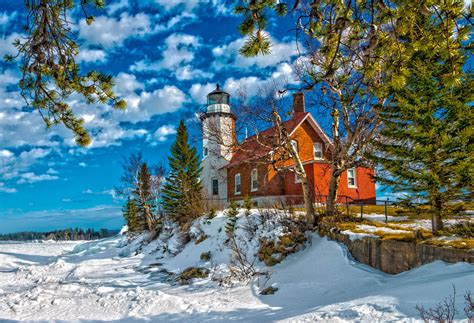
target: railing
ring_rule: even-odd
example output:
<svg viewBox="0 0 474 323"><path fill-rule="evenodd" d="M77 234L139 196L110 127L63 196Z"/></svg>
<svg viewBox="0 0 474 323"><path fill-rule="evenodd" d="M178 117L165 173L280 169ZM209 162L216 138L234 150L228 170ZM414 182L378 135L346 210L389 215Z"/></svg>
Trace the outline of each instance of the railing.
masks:
<svg viewBox="0 0 474 323"><path fill-rule="evenodd" d="M350 214L349 206L360 206L360 217L363 218L365 206L380 205L384 205L384 209L385 221L388 222L388 206L396 203L390 200L364 199L357 199L347 196L338 196L336 202L337 206L345 206L347 214ZM286 208L290 206L300 206L304 205L304 196L300 195L282 195L278 196L251 196L253 200L260 200L259 206L267 205L268 206ZM242 201L246 196L235 196L237 197L225 198L205 198L204 201L208 208L214 208L217 210L225 209L230 201ZM314 195L313 202L316 208L320 213L324 213L327 206L328 195Z"/></svg>

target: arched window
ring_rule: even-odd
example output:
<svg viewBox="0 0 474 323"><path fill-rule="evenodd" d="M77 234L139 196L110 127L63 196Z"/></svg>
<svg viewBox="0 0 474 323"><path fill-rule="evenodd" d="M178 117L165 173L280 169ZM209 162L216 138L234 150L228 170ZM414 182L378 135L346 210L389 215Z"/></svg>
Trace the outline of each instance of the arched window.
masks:
<svg viewBox="0 0 474 323"><path fill-rule="evenodd" d="M241 193L241 177L240 173L237 173L235 176L235 195L237 195Z"/></svg>
<svg viewBox="0 0 474 323"><path fill-rule="evenodd" d="M251 176L251 191L254 192L258 190L258 171L255 167L255 169L252 169Z"/></svg>

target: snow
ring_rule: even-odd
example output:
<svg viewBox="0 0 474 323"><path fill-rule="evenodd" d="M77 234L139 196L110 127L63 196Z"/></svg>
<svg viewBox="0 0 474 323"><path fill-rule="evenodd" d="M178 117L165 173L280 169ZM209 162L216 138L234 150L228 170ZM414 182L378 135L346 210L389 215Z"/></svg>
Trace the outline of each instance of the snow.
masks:
<svg viewBox="0 0 474 323"><path fill-rule="evenodd" d="M374 213L370 214L363 214L363 219L374 221L385 222L386 218L384 214L381 214ZM389 222L400 221L406 221L409 219L408 216L392 216L388 215L387 217L387 221Z"/></svg>
<svg viewBox="0 0 474 323"><path fill-rule="evenodd" d="M66 321L90 320L145 321L179 321L192 322L213 321L220 322L232 320L256 322L279 321L296 321L300 322L321 320L335 322L364 321L370 322L401 321L411 322L418 317L414 305L434 306L452 292L452 285L456 285L458 310L462 313L462 296L467 289L474 287L474 266L466 263L451 264L435 262L398 275L386 274L354 261L344 246L312 233L308 246L298 253L291 255L278 265L268 268L258 261L256 265L259 269L271 271L269 278L259 277L246 284L235 284L230 287L220 286L210 278L198 280L189 285L179 285L172 279L173 275L190 266L208 267L214 274L224 274L228 271L231 252L223 243L227 238L223 228L228 218L220 213L215 219L196 221L192 229L193 238L179 253L180 238L171 227L168 234L145 245L146 238L143 234L132 241L121 235L93 242L0 243L0 320L37 321L61 320ZM257 211L253 209L251 217L240 216L236 233L241 239L248 257L252 257L256 247L254 239L249 239L242 225L257 218ZM258 227L256 235L274 237L283 234L277 222ZM258 291L264 287L273 286L279 289L274 295L258 295ZM211 251L212 261L201 261L200 253ZM203 234L209 237L196 245L196 239Z"/></svg>
<svg viewBox="0 0 474 323"><path fill-rule="evenodd" d="M412 231L405 230L401 230L393 229L385 227L380 227L362 224L363 225L357 225L357 229L367 232L374 233L378 231L390 234L404 234L409 233Z"/></svg>

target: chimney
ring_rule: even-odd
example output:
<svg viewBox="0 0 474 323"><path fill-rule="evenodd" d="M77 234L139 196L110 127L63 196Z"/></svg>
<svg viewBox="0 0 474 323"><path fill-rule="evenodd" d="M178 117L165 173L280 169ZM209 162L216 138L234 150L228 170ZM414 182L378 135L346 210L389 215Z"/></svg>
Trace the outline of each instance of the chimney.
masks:
<svg viewBox="0 0 474 323"><path fill-rule="evenodd" d="M305 111L305 103L304 94L303 92L293 93L293 104L292 109L294 114L297 113L304 113Z"/></svg>

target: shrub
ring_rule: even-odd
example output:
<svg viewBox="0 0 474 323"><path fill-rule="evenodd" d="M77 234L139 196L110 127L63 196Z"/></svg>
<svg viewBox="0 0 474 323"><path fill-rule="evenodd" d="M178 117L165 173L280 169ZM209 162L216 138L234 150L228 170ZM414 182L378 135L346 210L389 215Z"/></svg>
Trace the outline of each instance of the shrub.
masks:
<svg viewBox="0 0 474 323"><path fill-rule="evenodd" d="M258 294L263 295L273 295L277 290L278 292L278 288L271 286L270 286L266 288L259 292L261 293Z"/></svg>
<svg viewBox="0 0 474 323"><path fill-rule="evenodd" d="M243 207L245 210L245 216L249 216L251 214L250 211L252 207L252 201L250 197L248 196L247 195L244 199L243 203Z"/></svg>
<svg viewBox="0 0 474 323"><path fill-rule="evenodd" d="M212 207L212 209L211 207L207 216L207 219L210 220L216 217L217 213L216 209Z"/></svg>
<svg viewBox="0 0 474 323"><path fill-rule="evenodd" d="M466 221L462 222L459 222L454 225L443 230L443 233L448 234L453 234L457 236L469 238L474 238L474 222Z"/></svg>
<svg viewBox="0 0 474 323"><path fill-rule="evenodd" d="M197 267L192 267L185 269L178 277L179 281L180 280L181 284L188 284L190 283L192 279L200 279L207 278L209 274L209 270L205 268Z"/></svg>
<svg viewBox="0 0 474 323"><path fill-rule="evenodd" d="M200 258L201 260L205 261L209 261L211 258L211 251L207 251L209 252L205 252L201 253Z"/></svg>
<svg viewBox="0 0 474 323"><path fill-rule="evenodd" d="M260 261L264 262L268 266L272 266L277 264L284 260L288 255L299 251L307 240L307 238L302 231L295 227L292 227L290 232L280 237L275 241L267 239L260 239L260 246L257 255Z"/></svg>
<svg viewBox="0 0 474 323"><path fill-rule="evenodd" d="M198 239L195 242L196 245L200 244L202 242L208 238L208 236L204 234L200 235Z"/></svg>

